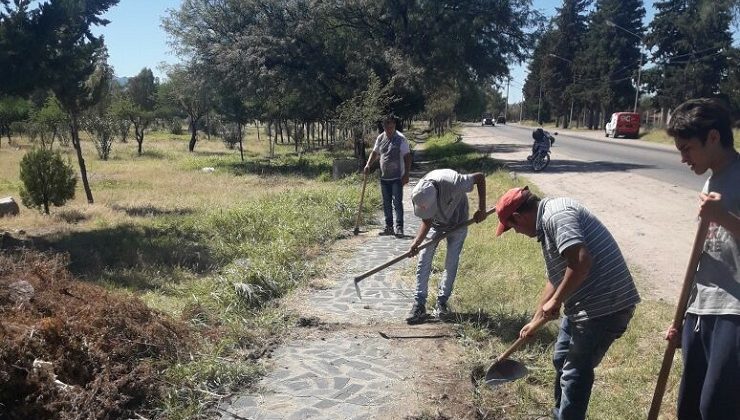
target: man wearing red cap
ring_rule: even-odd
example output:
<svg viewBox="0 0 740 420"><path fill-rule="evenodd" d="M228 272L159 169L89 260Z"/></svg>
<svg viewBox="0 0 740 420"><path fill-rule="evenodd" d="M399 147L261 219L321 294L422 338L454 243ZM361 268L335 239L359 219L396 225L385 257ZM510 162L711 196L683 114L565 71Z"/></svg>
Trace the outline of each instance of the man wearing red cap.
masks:
<svg viewBox="0 0 740 420"><path fill-rule="evenodd" d="M541 199L524 187L511 189L498 200L496 207L499 224L496 232L497 236L512 228L518 233L537 239L542 248L548 278L532 320L519 332L522 337L532 334L531 324L542 317L557 318L563 305L564 315L554 350L553 362L556 370L554 417L561 420L585 419L596 367L612 343L624 333L640 298L629 270L616 242L604 225L587 209L571 198L549 198Z"/></svg>

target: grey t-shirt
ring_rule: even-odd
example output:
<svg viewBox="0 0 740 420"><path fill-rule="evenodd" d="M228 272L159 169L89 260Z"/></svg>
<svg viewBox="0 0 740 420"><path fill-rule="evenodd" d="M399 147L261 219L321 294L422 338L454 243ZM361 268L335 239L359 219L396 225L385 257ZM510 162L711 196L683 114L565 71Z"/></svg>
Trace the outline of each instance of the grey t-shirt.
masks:
<svg viewBox="0 0 740 420"><path fill-rule="evenodd" d="M536 222L537 237L541 245L549 281L557 288L562 281L568 264L562 254L567 248L580 243L591 253L592 266L581 286L568 297L564 303L564 313L574 322L582 321L608 315L636 305L640 300L635 284L618 245L608 230L590 211L571 198L545 198L539 204Z"/></svg>
<svg viewBox="0 0 740 420"><path fill-rule="evenodd" d="M729 314L740 315L740 249L738 245L738 238L734 237L723 227L715 223L711 223L704 245L704 249L695 278L696 282L691 294L687 312L699 315L725 315ZM706 182L703 189L703 193L716 192L722 195L721 201L726 209L736 217L740 217L740 157L718 173L713 173Z"/></svg>
<svg viewBox="0 0 740 420"><path fill-rule="evenodd" d="M473 176L461 174L451 169L438 169L430 172L423 177L433 182L437 191L437 204L434 215L432 218L432 226L439 230L445 230L468 220L469 216L469 209L468 200L466 194L472 191L475 184Z"/></svg>
<svg viewBox="0 0 740 420"><path fill-rule="evenodd" d="M402 133L396 131L393 136L389 139L385 133L381 133L377 138L373 150L380 155L380 159L381 179L386 180L394 180L402 178L405 173L405 169L404 156L410 153L410 148L407 140Z"/></svg>

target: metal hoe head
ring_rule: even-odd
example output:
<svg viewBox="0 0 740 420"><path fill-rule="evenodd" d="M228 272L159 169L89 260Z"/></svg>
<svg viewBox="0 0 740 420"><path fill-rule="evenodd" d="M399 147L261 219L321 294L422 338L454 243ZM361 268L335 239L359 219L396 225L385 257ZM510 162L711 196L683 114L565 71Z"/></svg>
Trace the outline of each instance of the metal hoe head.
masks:
<svg viewBox="0 0 740 420"><path fill-rule="evenodd" d="M494 388L502 384L522 378L528 374L528 369L520 362L510 359L504 359L494 363L487 370L485 378L485 383L489 386Z"/></svg>

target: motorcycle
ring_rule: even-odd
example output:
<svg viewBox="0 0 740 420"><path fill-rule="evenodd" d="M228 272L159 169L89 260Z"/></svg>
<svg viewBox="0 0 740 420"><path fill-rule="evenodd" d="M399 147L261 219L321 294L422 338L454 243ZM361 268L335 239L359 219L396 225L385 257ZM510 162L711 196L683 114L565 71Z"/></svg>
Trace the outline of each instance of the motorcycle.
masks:
<svg viewBox="0 0 740 420"><path fill-rule="evenodd" d="M536 140L533 153L527 158L530 162L533 171L538 172L544 170L549 165L550 159L550 149L555 141L554 135L558 135L557 131L553 134L539 128L533 132L532 136Z"/></svg>

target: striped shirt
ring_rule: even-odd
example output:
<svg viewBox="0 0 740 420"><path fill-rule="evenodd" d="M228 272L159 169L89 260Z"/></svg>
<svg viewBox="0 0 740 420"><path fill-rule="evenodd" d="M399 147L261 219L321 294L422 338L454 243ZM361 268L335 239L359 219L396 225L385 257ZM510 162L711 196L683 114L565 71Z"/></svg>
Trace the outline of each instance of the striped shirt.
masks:
<svg viewBox="0 0 740 420"><path fill-rule="evenodd" d="M541 244L549 280L556 289L563 280L568 261L562 255L565 250L574 245L581 244L587 249L592 259L591 269L580 287L571 294L564 302L564 313L573 322L583 321L614 313L637 304L640 298L631 275L618 245L608 230L589 210L571 198L545 198L539 203L536 225L538 240Z"/></svg>

